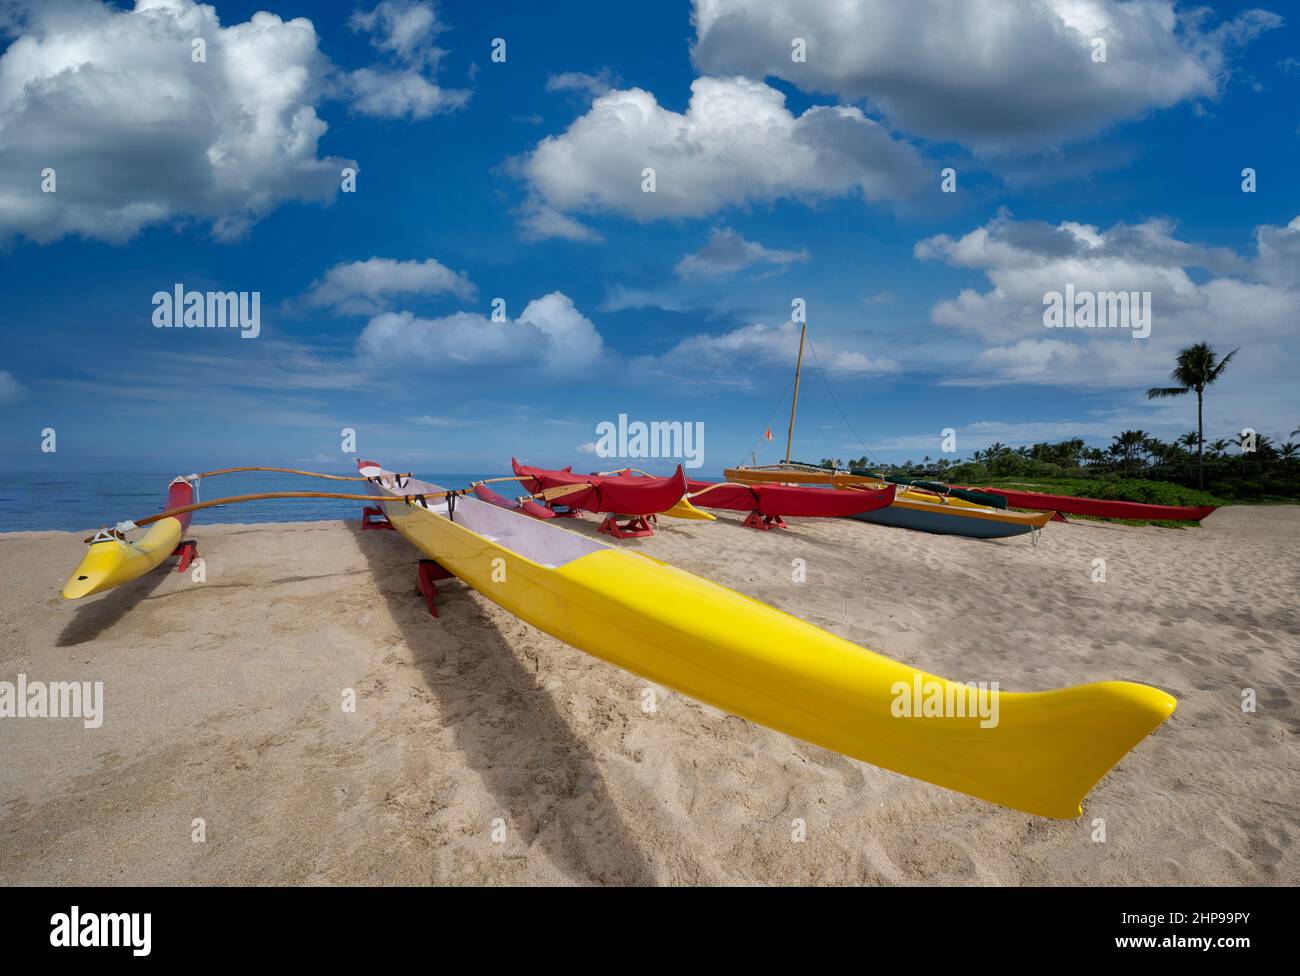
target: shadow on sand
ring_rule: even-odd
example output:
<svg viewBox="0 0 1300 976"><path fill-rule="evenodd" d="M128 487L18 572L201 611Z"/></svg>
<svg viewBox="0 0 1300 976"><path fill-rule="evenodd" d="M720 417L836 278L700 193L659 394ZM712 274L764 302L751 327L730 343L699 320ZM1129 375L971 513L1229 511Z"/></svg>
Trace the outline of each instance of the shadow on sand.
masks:
<svg viewBox="0 0 1300 976"><path fill-rule="evenodd" d="M350 527L397 624L469 765L481 775L484 785L501 804L511 828L531 847L539 844L555 866L578 883L649 885L656 883L651 865L609 794L598 765L588 747L572 733L557 709L464 584L454 580L439 584L440 619L431 618L415 586L417 561L423 555L396 532L362 530Z"/></svg>
<svg viewBox="0 0 1300 976"><path fill-rule="evenodd" d="M73 617L64 628L55 643L59 647L75 646L95 639L152 594L161 584L169 572L175 572L175 561L170 559L165 565L166 569L158 568L137 579L110 590L92 602L78 606Z"/></svg>

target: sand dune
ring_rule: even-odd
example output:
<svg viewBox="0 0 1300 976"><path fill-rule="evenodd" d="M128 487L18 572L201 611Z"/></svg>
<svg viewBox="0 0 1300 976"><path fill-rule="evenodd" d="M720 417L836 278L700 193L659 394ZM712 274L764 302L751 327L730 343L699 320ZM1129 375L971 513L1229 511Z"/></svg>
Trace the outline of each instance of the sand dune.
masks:
<svg viewBox="0 0 1300 976"><path fill-rule="evenodd" d="M58 588L81 554L80 533L0 534L4 579L0 680L103 680L107 709L99 730L70 719L0 719L0 882L36 884L592 884L1298 884L1300 671L1300 507L1224 508L1197 529L1175 530L1084 522L1049 525L1036 548L1025 538L986 543L845 521L792 520L789 531L757 532L735 524L668 522L654 539L622 542L738 589L874 649L950 678L998 680L1005 690L1039 690L1111 677L1147 681L1177 696L1179 711L1091 792L1079 821L1050 821L1010 811L832 754L659 689L654 713L642 711L645 682L553 640L455 582L443 585L442 619L429 618L413 588L416 551L394 532L358 532L354 524L195 525L208 581L161 573L76 605L61 603ZM793 558L806 560L807 582L791 582ZM1106 583L1091 581L1094 559L1106 560ZM1245 688L1256 690L1257 711L1242 712ZM341 708L345 688L357 692L355 714ZM206 841L192 841L195 818L205 821ZM571 527L592 534L593 519Z"/></svg>

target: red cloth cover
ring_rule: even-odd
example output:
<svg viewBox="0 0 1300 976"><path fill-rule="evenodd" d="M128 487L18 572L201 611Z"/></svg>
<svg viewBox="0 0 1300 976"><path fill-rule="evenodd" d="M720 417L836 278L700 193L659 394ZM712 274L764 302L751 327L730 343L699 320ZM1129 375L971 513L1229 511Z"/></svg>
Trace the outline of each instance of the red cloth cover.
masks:
<svg viewBox="0 0 1300 976"><path fill-rule="evenodd" d="M670 478L659 478L625 475L606 476L577 474L568 469L557 471L522 465L512 458L514 473L520 477L526 490L535 494L545 489L589 482L593 487L557 498L555 504L588 511L634 516L663 513L677 503L687 491L687 482L681 464Z"/></svg>

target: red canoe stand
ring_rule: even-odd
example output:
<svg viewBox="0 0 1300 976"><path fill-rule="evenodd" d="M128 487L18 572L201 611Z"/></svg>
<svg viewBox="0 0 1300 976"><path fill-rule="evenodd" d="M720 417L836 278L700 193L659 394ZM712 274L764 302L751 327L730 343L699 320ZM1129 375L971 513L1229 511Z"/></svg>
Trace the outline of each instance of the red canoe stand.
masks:
<svg viewBox="0 0 1300 976"><path fill-rule="evenodd" d="M788 526L780 516L765 516L760 510L755 509L743 520L742 525L765 531L774 528L788 528Z"/></svg>
<svg viewBox="0 0 1300 976"><path fill-rule="evenodd" d="M455 578L453 574L448 571L435 561L422 558L419 562L417 580L419 591L424 597L430 614L436 618L440 617L437 607L437 582Z"/></svg>
<svg viewBox="0 0 1300 976"><path fill-rule="evenodd" d="M395 530L393 525L389 522L381 507L377 506L364 506L361 530Z"/></svg>
<svg viewBox="0 0 1300 976"><path fill-rule="evenodd" d="M604 520L598 528L598 533L607 534L618 539L651 537L654 533L649 520L654 519L654 515L648 516L640 515L631 517L626 523L620 524L616 515L610 514Z"/></svg>

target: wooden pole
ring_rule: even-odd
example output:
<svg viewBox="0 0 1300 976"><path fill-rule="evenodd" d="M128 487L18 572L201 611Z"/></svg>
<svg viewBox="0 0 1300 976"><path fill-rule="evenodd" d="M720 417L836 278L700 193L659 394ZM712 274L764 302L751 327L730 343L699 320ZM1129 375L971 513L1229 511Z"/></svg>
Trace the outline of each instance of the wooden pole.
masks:
<svg viewBox="0 0 1300 976"><path fill-rule="evenodd" d="M791 459L792 441L800 382L801 366L806 334L806 322L802 324L800 342L794 384L791 413L785 457L785 463L789 463Z"/></svg>
<svg viewBox="0 0 1300 976"><path fill-rule="evenodd" d="M134 520L134 525L140 527L154 523L165 518L224 505L270 499L283 499L322 498L365 501L375 503L402 501L408 503L418 498L435 499L464 492L462 490L445 490L437 492L404 494L388 496L378 495L362 495L326 492L275 492L257 493L233 496L195 503L167 510L145 518ZM591 488L590 482L554 487L533 495L535 499L549 501Z"/></svg>

